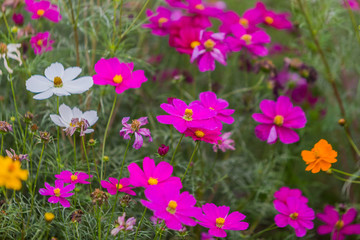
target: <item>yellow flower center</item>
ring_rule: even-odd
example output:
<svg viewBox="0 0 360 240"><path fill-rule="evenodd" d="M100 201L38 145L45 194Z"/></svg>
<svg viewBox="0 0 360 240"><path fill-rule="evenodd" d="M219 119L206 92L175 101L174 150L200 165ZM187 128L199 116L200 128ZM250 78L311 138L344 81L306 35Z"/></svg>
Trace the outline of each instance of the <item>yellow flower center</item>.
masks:
<svg viewBox="0 0 360 240"><path fill-rule="evenodd" d="M116 184L116 188L119 190L123 188L123 185L121 184Z"/></svg>
<svg viewBox="0 0 360 240"><path fill-rule="evenodd" d="M148 184L151 185L157 185L158 184L158 180L155 178L150 177L148 180Z"/></svg>
<svg viewBox="0 0 360 240"><path fill-rule="evenodd" d="M216 110L212 107L209 107L210 110Z"/></svg>
<svg viewBox="0 0 360 240"><path fill-rule="evenodd" d="M206 135L205 134L203 131L199 130L196 130L198 131L195 131L195 135L200 138L202 138Z"/></svg>
<svg viewBox="0 0 360 240"><path fill-rule="evenodd" d="M207 51L212 51L214 47L216 44L213 40L209 39L204 43L204 47L205 47Z"/></svg>
<svg viewBox="0 0 360 240"><path fill-rule="evenodd" d="M226 219L219 217L221 218L216 218L216 227L221 228L224 226L225 220Z"/></svg>
<svg viewBox="0 0 360 240"><path fill-rule="evenodd" d="M338 230L342 229L344 225L344 221L340 220L336 222L335 226Z"/></svg>
<svg viewBox="0 0 360 240"><path fill-rule="evenodd" d="M265 16L265 22L270 25L274 22L274 19L271 17L267 16L266 18Z"/></svg>
<svg viewBox="0 0 360 240"><path fill-rule="evenodd" d="M187 121L192 121L192 117L193 113L192 109L185 109L185 113L184 114L183 119Z"/></svg>
<svg viewBox="0 0 360 240"><path fill-rule="evenodd" d="M7 45L4 43L0 43L0 53L3 54L7 53Z"/></svg>
<svg viewBox="0 0 360 240"><path fill-rule="evenodd" d="M239 23L240 24L245 28L248 28L249 26L249 21L248 20L244 18L240 18Z"/></svg>
<svg viewBox="0 0 360 240"><path fill-rule="evenodd" d="M43 16L45 12L43 9L39 9L38 11L37 9L37 15L39 16Z"/></svg>
<svg viewBox="0 0 360 240"><path fill-rule="evenodd" d="M166 209L169 213L174 214L175 214L177 206L177 202L172 200L170 202L169 200L168 207Z"/></svg>
<svg viewBox="0 0 360 240"><path fill-rule="evenodd" d="M297 212L293 212L295 213L290 214L290 218L293 220L296 220L297 219L299 214Z"/></svg>
<svg viewBox="0 0 360 240"><path fill-rule="evenodd" d="M280 115L276 115L274 119L274 124L278 126L282 126L284 122L284 117Z"/></svg>
<svg viewBox="0 0 360 240"><path fill-rule="evenodd" d="M71 181L76 181L78 178L76 175L71 175Z"/></svg>
<svg viewBox="0 0 360 240"><path fill-rule="evenodd" d="M59 77L55 77L54 80L54 87L59 88L63 86L63 83L61 78Z"/></svg>
<svg viewBox="0 0 360 240"><path fill-rule="evenodd" d="M58 188L54 189L53 191L55 195L55 196L59 197L60 195L60 189Z"/></svg>
<svg viewBox="0 0 360 240"><path fill-rule="evenodd" d="M43 42L44 41L40 39L40 40L37 41L37 44L38 46L42 46Z"/></svg>
<svg viewBox="0 0 360 240"><path fill-rule="evenodd" d="M124 78L120 75L115 75L113 79L113 82L117 84L118 84L122 83L123 79Z"/></svg>
<svg viewBox="0 0 360 240"><path fill-rule="evenodd" d="M199 41L195 41L191 42L190 47L191 45L192 50L193 49L201 44Z"/></svg>
<svg viewBox="0 0 360 240"><path fill-rule="evenodd" d="M158 19L158 23L160 27L165 23L168 22L168 19L164 17L162 17Z"/></svg>
<svg viewBox="0 0 360 240"><path fill-rule="evenodd" d="M252 38L252 36L250 34L245 34L240 38L245 41L248 46L251 42Z"/></svg>
<svg viewBox="0 0 360 240"><path fill-rule="evenodd" d="M198 4L194 7L199 10L204 10L205 8L203 4Z"/></svg>
<svg viewBox="0 0 360 240"><path fill-rule="evenodd" d="M137 120L132 120L131 129L134 131L138 131L140 127L141 123Z"/></svg>

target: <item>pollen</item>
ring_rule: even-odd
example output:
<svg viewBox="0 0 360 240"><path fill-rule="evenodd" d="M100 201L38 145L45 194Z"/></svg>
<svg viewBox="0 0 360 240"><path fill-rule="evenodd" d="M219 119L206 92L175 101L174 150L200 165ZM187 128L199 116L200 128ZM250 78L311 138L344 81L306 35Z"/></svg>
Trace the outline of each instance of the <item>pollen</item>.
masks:
<svg viewBox="0 0 360 240"><path fill-rule="evenodd" d="M43 16L45 12L43 9L39 9L38 11L37 9L37 15L39 16Z"/></svg>
<svg viewBox="0 0 360 240"><path fill-rule="evenodd" d="M123 79L124 78L120 75L115 75L113 79L113 82L117 84L118 84L122 83Z"/></svg>
<svg viewBox="0 0 360 240"><path fill-rule="evenodd" d="M190 45L192 49L193 49L201 44L199 41L192 41Z"/></svg>
<svg viewBox="0 0 360 240"><path fill-rule="evenodd" d="M225 220L224 218L218 217L220 218L216 218L216 227L221 228L224 226Z"/></svg>
<svg viewBox="0 0 360 240"><path fill-rule="evenodd" d="M202 138L206 135L205 134L203 131L199 130L196 130L198 131L195 131L195 135L200 138Z"/></svg>
<svg viewBox="0 0 360 240"><path fill-rule="evenodd" d="M198 4L194 7L199 10L204 10L205 8L206 7L202 4Z"/></svg>
<svg viewBox="0 0 360 240"><path fill-rule="evenodd" d="M71 181L76 181L78 178L76 175L71 175Z"/></svg>
<svg viewBox="0 0 360 240"><path fill-rule="evenodd" d="M43 44L43 40L39 39L41 40L38 40L36 44L39 46L42 46Z"/></svg>
<svg viewBox="0 0 360 240"><path fill-rule="evenodd" d="M168 207L166 209L169 213L174 214L176 213L177 203L176 201L172 200L170 202L169 200Z"/></svg>
<svg viewBox="0 0 360 240"><path fill-rule="evenodd" d="M63 86L63 82L61 78L57 76L57 77L54 78L54 87L59 88Z"/></svg>
<svg viewBox="0 0 360 240"><path fill-rule="evenodd" d="M340 220L336 222L335 226L338 230L342 229L344 225L344 221L342 220Z"/></svg>
<svg viewBox="0 0 360 240"><path fill-rule="evenodd" d="M150 177L148 180L148 184L151 185L157 185L158 183L158 179Z"/></svg>
<svg viewBox="0 0 360 240"><path fill-rule="evenodd" d="M141 123L137 120L132 120L131 129L134 131L138 131L141 125Z"/></svg>
<svg viewBox="0 0 360 240"><path fill-rule="evenodd" d="M250 34L245 34L240 38L245 41L248 46L251 42L252 38L252 36Z"/></svg>
<svg viewBox="0 0 360 240"><path fill-rule="evenodd" d="M207 51L212 51L214 47L216 44L213 40L209 39L204 43L204 47L205 47Z"/></svg>
<svg viewBox="0 0 360 240"><path fill-rule="evenodd" d="M158 19L158 23L160 27L161 26L165 23L168 22L168 19L164 17L162 17Z"/></svg>
<svg viewBox="0 0 360 240"><path fill-rule="evenodd" d="M116 184L116 188L119 190L121 190L123 187L123 185L121 184Z"/></svg>
<svg viewBox="0 0 360 240"><path fill-rule="evenodd" d="M244 27L247 28L249 27L249 21L248 20L244 18L240 18L239 23L240 24Z"/></svg>
<svg viewBox="0 0 360 240"><path fill-rule="evenodd" d="M282 126L284 122L284 117L280 115L276 115L274 119L274 124L278 126Z"/></svg>
<svg viewBox="0 0 360 240"><path fill-rule="evenodd" d="M193 112L192 109L185 109L185 113L184 114L183 119L187 121L192 121Z"/></svg>
<svg viewBox="0 0 360 240"><path fill-rule="evenodd" d="M4 43L0 43L0 53L3 54L7 53L7 45Z"/></svg>
<svg viewBox="0 0 360 240"><path fill-rule="evenodd" d="M296 220L298 218L299 214L297 212L293 212L295 213L290 214L290 217L292 220Z"/></svg>
<svg viewBox="0 0 360 240"><path fill-rule="evenodd" d="M267 16L266 18L265 16L265 22L270 25L274 22L274 19L271 17Z"/></svg>
<svg viewBox="0 0 360 240"><path fill-rule="evenodd" d="M55 196L59 197L60 195L60 191L62 191L58 188L55 188L53 191L55 195Z"/></svg>

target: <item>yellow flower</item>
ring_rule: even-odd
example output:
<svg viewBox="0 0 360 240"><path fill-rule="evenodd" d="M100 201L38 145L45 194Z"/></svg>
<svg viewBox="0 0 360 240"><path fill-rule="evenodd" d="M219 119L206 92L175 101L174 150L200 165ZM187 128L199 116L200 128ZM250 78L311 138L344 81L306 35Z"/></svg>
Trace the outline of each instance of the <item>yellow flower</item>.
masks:
<svg viewBox="0 0 360 240"><path fill-rule="evenodd" d="M48 212L47 211L44 215L45 220L49 223L52 222L55 217L56 216L52 213Z"/></svg>
<svg viewBox="0 0 360 240"><path fill-rule="evenodd" d="M21 163L18 161L14 161L10 158L8 157L4 157L0 156L0 187L5 186L5 188L9 189L20 190L22 186L21 180L27 180L28 176L28 171L26 170L21 169Z"/></svg>

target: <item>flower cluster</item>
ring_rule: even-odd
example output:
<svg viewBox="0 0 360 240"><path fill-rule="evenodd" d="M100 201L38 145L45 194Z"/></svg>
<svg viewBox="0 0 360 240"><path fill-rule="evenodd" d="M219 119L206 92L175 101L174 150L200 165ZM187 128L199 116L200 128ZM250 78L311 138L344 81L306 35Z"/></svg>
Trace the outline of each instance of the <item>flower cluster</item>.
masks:
<svg viewBox="0 0 360 240"><path fill-rule="evenodd" d="M259 24L264 24L279 29L292 29L292 24L288 19L290 14L286 13L277 13L267 9L265 5L261 2L257 2L255 7L244 12L242 16L232 11L225 11L223 5L213 5L209 2L201 0L189 0L185 2L181 1L167 0L168 7L161 6L157 8L155 12L147 10L150 23L142 25L145 28L150 28L153 35L164 36L169 35L169 45L174 48L180 53L189 55L192 62L196 61L201 72L208 71L213 71L215 68L215 60L226 66L227 55L232 52L236 52L246 48L252 54L258 56L264 56L268 54L265 44L270 43L270 37L265 31L258 27ZM212 26L211 18L221 20L221 25L216 33L206 30Z"/></svg>

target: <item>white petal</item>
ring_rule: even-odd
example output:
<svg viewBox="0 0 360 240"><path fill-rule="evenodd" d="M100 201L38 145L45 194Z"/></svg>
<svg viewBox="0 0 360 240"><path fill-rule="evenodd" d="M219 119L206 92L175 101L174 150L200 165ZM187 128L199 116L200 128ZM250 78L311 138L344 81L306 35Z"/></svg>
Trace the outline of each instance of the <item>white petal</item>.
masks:
<svg viewBox="0 0 360 240"><path fill-rule="evenodd" d="M34 96L33 98L37 100L41 100L46 99L52 96L53 94L53 92L51 88L50 89L45 91L45 92L40 93Z"/></svg>
<svg viewBox="0 0 360 240"><path fill-rule="evenodd" d="M82 69L78 67L72 67L65 69L65 70L62 78L63 82L70 81L74 79L81 73Z"/></svg>
<svg viewBox="0 0 360 240"><path fill-rule="evenodd" d="M78 79L73 81L65 82L64 83L63 87L69 92L73 94L78 94L82 93L86 91L91 87L93 86L93 81L92 77L88 76L89 77L82 77Z"/></svg>
<svg viewBox="0 0 360 240"><path fill-rule="evenodd" d="M82 115L83 114L81 110L76 107L74 107L72 111L73 115L73 118L79 118L80 119Z"/></svg>
<svg viewBox="0 0 360 240"><path fill-rule="evenodd" d="M83 132L86 134L91 133L95 131L92 129L88 129Z"/></svg>
<svg viewBox="0 0 360 240"><path fill-rule="evenodd" d="M71 108L68 106L64 104L62 104L59 108L59 113L64 122L68 125L70 124L72 117L73 119L73 114Z"/></svg>
<svg viewBox="0 0 360 240"><path fill-rule="evenodd" d="M66 89L62 88L51 88L53 89L53 93L58 96L67 96L71 95Z"/></svg>
<svg viewBox="0 0 360 240"><path fill-rule="evenodd" d="M47 68L45 70L45 75L49 80L54 81L54 78L57 77L63 78L64 73L64 69L63 65L57 62L52 64Z"/></svg>
<svg viewBox="0 0 360 240"><path fill-rule="evenodd" d="M53 122L58 126L63 127L67 127L67 126L63 121L60 116L55 114L51 114L50 117Z"/></svg>
<svg viewBox="0 0 360 240"><path fill-rule="evenodd" d="M82 118L86 119L89 122L90 126L94 125L97 121L98 119L97 112L93 110L89 111L86 111L82 116Z"/></svg>
<svg viewBox="0 0 360 240"><path fill-rule="evenodd" d="M47 90L53 86L53 83L43 76L39 75L33 75L35 76L31 76L26 82L26 89L29 91L37 93L39 92L43 92Z"/></svg>

